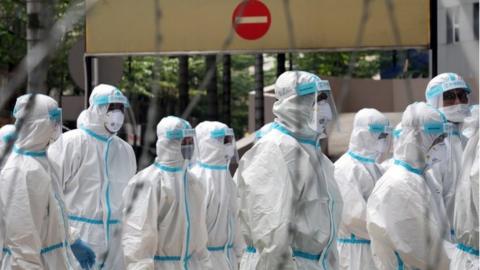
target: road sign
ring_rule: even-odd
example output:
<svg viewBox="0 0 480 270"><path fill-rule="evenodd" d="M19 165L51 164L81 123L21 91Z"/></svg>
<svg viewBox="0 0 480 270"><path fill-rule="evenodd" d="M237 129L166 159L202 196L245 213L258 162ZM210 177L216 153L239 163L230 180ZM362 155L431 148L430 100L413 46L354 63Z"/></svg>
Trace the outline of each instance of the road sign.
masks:
<svg viewBox="0 0 480 270"><path fill-rule="evenodd" d="M265 4L260 1L256 0L251 0L244 2L240 3L235 9L232 16L232 25L235 29L236 33L241 37L248 40L255 40L260 38L265 35L270 27L271 21L271 17L270 12L268 8Z"/></svg>
<svg viewBox="0 0 480 270"><path fill-rule="evenodd" d="M299 0L291 1L269 0L160 0L137 1L127 0L86 0L86 6L94 5L86 14L86 52L91 55L107 55L213 53L221 51L226 53L275 52L290 50L335 50L413 48L428 48L430 40L430 0L373 0L369 1L353 0ZM368 3L368 20L363 24L364 3ZM361 30L363 34L361 44L357 44L357 35ZM239 25L234 29L232 22L237 17ZM244 14L240 11L242 4L247 7ZM394 10L388 10L392 4Z"/></svg>

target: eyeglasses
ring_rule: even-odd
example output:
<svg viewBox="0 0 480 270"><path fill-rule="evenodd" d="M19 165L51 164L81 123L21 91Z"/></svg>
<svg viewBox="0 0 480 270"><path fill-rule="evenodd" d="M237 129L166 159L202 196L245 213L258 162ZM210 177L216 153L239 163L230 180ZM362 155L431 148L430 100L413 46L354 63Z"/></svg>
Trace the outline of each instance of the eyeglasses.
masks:
<svg viewBox="0 0 480 270"><path fill-rule="evenodd" d="M458 100L462 103L468 103L468 94L465 90L461 89L452 89L454 90L447 91L443 93L443 100L449 102L454 102L458 97Z"/></svg>

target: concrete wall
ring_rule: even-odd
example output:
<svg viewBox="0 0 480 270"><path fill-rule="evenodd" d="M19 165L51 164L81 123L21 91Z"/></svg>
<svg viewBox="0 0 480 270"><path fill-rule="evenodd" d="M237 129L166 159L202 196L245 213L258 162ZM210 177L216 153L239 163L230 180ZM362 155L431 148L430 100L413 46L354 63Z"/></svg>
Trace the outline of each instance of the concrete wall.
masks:
<svg viewBox="0 0 480 270"><path fill-rule="evenodd" d="M475 39L473 26L474 24L473 11L474 3L478 3L478 0L440 0L438 6L438 73L449 72L455 72L466 78L473 78L476 83L479 79L479 40ZM447 44L447 10L458 8L459 10L459 42Z"/></svg>

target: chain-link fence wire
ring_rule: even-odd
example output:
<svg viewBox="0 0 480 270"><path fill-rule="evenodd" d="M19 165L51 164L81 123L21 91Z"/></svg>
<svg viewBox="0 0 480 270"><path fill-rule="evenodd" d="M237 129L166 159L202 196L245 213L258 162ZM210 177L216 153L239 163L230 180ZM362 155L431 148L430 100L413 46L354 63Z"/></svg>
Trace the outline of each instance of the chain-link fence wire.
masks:
<svg viewBox="0 0 480 270"><path fill-rule="evenodd" d="M7 102L24 82L29 71L33 69L44 59L58 48L61 38L90 11L97 1L89 1L87 6L83 1L75 1L60 20L56 22L50 30L47 39L31 49L16 69L0 97L0 108L4 107ZM154 73L155 79L151 81L154 97L148 112L147 130L140 162L140 167L145 167L149 164L148 151L146 149L156 140L155 127L158 119L157 110L158 99L160 91L159 78L161 61L158 57L155 63ZM344 77L337 108L340 114L350 90L350 80L355 69L356 51L353 51L348 66L348 72ZM401 47L401 38L395 11L394 1L390 0L385 0L389 20L397 46ZM365 0L356 40L356 49L361 47L369 14L369 8L372 0ZM289 51L295 50L295 41L289 0L283 0L289 44ZM161 48L162 37L160 31L159 24L161 17L160 3L156 0L155 5L156 31L156 45L157 49ZM222 54L226 51L233 40L235 27L237 22L235 22L216 56L217 64L221 58ZM195 96L182 114L182 118L187 118L195 107L200 102L201 96ZM199 88L204 90L216 71L214 66L207 71L203 80ZM410 81L407 77L405 81L409 103L413 101L413 93ZM5 156L12 148L15 141L10 141L0 159L1 165ZM126 206L128 215L137 196L138 192L134 192L132 199ZM17 134L21 132L23 124L22 120L18 119L16 124ZM427 269L435 269L439 260L434 259ZM28 114L34 100L30 97L26 115ZM437 249L436 257L440 256L441 247L432 247ZM431 211L427 208L425 220L429 217ZM427 246L431 248L431 239L426 239ZM130 118L135 121L133 114L129 112ZM429 231L428 224L425 224L425 231ZM240 18L244 10L239 10ZM137 190L141 190L143 186L139 185ZM441 229L446 232L446 227ZM249 0L243 0L244 4ZM295 228L291 228L292 234ZM280 264L279 269L284 268ZM115 231L117 237L119 232Z"/></svg>

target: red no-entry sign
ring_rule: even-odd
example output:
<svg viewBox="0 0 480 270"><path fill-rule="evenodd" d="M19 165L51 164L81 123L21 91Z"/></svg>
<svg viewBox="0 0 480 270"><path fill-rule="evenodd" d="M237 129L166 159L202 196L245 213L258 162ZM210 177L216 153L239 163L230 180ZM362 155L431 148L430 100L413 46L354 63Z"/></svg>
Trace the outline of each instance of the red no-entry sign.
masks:
<svg viewBox="0 0 480 270"><path fill-rule="evenodd" d="M248 1L240 3L235 9L232 16L232 23L234 27L237 34L241 37L248 40L255 40L260 38L266 34L269 29L271 22L271 17L270 12L268 8L265 4L258 0L248 0Z"/></svg>

